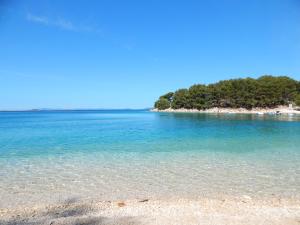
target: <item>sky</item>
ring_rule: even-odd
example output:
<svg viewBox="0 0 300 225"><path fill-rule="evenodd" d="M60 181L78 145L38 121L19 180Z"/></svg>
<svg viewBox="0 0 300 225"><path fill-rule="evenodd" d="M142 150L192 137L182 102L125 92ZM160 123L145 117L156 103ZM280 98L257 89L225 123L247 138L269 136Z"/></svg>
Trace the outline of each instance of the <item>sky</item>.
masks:
<svg viewBox="0 0 300 225"><path fill-rule="evenodd" d="M245 77L258 77L265 74L284 75L300 80L300 0L181 0L94 0L85 1L57 0L0 0L0 110L15 110L45 108L71 109L76 108L144 108L153 106L154 101L162 94L199 83L207 84L226 79Z"/></svg>

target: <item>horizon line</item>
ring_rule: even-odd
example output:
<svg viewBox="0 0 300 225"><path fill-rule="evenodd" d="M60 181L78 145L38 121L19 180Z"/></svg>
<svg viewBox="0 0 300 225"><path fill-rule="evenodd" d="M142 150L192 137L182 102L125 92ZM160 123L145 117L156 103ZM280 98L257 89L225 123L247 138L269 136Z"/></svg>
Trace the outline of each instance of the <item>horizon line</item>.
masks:
<svg viewBox="0 0 300 225"><path fill-rule="evenodd" d="M42 108L24 109L13 109L1 110L0 108L0 112L34 112L51 111L87 111L108 110L106 111L111 110L148 110L154 107L146 107L144 108L66 108L68 109L60 108Z"/></svg>

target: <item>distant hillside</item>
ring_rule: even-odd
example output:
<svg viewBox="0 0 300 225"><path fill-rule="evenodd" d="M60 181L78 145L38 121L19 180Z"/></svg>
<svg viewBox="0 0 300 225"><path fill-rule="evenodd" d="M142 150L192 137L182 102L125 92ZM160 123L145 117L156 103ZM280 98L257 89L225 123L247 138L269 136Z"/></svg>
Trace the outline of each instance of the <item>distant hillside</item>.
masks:
<svg viewBox="0 0 300 225"><path fill-rule="evenodd" d="M155 102L154 107L160 110L163 110L168 108L177 109L181 108L202 110L215 107L236 108L242 108L251 109L256 107L271 108L281 105L287 105L290 103L300 106L300 82L286 76L280 76L278 77L266 75L256 79L250 78L225 80L212 84L206 85L200 84L196 84L187 89L180 89L174 92L170 92L159 97L159 99Z"/></svg>

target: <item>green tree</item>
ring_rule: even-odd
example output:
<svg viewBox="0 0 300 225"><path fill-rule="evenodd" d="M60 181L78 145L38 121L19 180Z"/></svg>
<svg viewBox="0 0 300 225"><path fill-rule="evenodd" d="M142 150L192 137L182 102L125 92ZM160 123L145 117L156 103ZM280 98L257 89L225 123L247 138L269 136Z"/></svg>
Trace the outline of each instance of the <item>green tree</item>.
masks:
<svg viewBox="0 0 300 225"><path fill-rule="evenodd" d="M174 94L173 92L169 92L166 94L161 96L160 98L165 98L166 99L170 102L171 102Z"/></svg>
<svg viewBox="0 0 300 225"><path fill-rule="evenodd" d="M233 107L233 101L232 96L234 95L233 91L232 82L231 80L223 80L225 81L221 81L215 84L214 85L215 89L215 93L214 94L216 98L215 100L217 103L216 107Z"/></svg>
<svg viewBox="0 0 300 225"><path fill-rule="evenodd" d="M232 87L230 93L232 105L232 107L240 107L250 109L254 107L255 107L257 101L255 99L256 93L255 95L257 83L255 79L247 78L245 79L239 79L231 80L232 84L231 83Z"/></svg>
<svg viewBox="0 0 300 225"><path fill-rule="evenodd" d="M167 100L171 107L175 109L183 108L192 109L190 108L199 109L205 109L213 107L226 107L235 108L240 107L250 109L254 107L275 107L281 105L286 105L292 102L298 102L300 94L300 82L292 79L286 76L281 76L275 77L270 75L266 75L256 79L249 78L239 79L224 80L216 83L207 85L197 84L192 86L188 89L180 89L175 92L176 93L170 92L160 97L156 104L163 108L167 107Z"/></svg>
<svg viewBox="0 0 300 225"><path fill-rule="evenodd" d="M262 76L257 80L258 82L258 90L256 94L257 98L256 98L258 102L260 107L274 107L280 105L285 105L292 101L295 96L297 93L297 82L291 78L285 77Z"/></svg>
<svg viewBox="0 0 300 225"><path fill-rule="evenodd" d="M177 109L183 108L187 108L187 109L191 108L190 102L189 93L188 89L179 89L174 93L173 100L171 104L172 108Z"/></svg>
<svg viewBox="0 0 300 225"><path fill-rule="evenodd" d="M299 94L295 97L295 101L294 101L296 105L300 107L300 94Z"/></svg>
<svg viewBox="0 0 300 225"><path fill-rule="evenodd" d="M170 108L170 102L165 98L161 98L155 102L154 107L160 110L164 110Z"/></svg>
<svg viewBox="0 0 300 225"><path fill-rule="evenodd" d="M190 104L191 108L197 109L200 110L210 108L210 94L208 90L207 86L203 85L194 85L190 87L188 91L189 93Z"/></svg>

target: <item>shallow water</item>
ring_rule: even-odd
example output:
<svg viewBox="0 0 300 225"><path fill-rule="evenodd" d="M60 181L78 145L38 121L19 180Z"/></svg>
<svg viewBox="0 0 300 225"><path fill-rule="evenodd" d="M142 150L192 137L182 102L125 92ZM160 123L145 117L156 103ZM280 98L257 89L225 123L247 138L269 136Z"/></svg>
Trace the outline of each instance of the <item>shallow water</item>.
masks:
<svg viewBox="0 0 300 225"><path fill-rule="evenodd" d="M68 199L95 198L106 200L141 198L163 198L229 195L234 196L248 195L258 197L271 197L300 198L300 116L266 116L256 115L167 113L153 113L145 111L115 110L102 110L98 111L53 111L31 112L0 112L0 208L43 203L52 203Z"/></svg>

